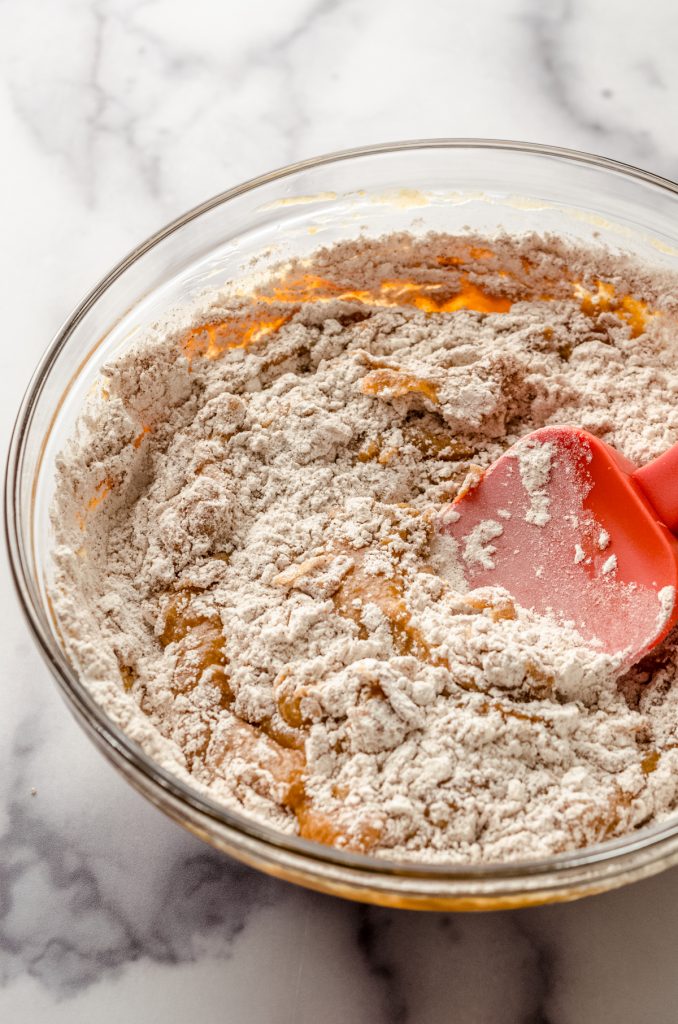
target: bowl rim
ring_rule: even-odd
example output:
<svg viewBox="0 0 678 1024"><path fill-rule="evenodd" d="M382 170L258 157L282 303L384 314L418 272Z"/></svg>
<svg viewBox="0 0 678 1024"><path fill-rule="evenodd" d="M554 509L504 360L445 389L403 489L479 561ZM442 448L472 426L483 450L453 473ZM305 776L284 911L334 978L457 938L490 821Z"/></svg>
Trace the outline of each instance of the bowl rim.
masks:
<svg viewBox="0 0 678 1024"><path fill-rule="evenodd" d="M578 150L519 141L478 138L436 138L391 142L340 150L289 164L247 180L213 196L174 219L132 249L92 288L61 326L36 366L20 403L9 444L4 483L4 531L12 579L23 612L39 650L78 721L86 720L113 761L120 756L130 770L143 776L153 790L162 790L175 802L188 804L194 814L204 815L236 839L238 833L310 863L318 861L367 876L387 876L427 880L433 883L497 883L544 879L557 873L608 865L656 847L657 860L678 836L678 813L663 822L585 848L536 859L516 861L471 863L399 861L342 850L275 830L253 818L227 808L190 787L151 758L109 718L90 693L41 619L42 606L34 587L23 547L20 501L23 457L33 415L53 365L76 327L105 292L136 261L169 236L211 210L261 186L296 175L303 170L364 157L432 149L502 151L549 158L605 170L648 184L678 197L678 183L618 160ZM32 485L40 471L44 448L44 438Z"/></svg>

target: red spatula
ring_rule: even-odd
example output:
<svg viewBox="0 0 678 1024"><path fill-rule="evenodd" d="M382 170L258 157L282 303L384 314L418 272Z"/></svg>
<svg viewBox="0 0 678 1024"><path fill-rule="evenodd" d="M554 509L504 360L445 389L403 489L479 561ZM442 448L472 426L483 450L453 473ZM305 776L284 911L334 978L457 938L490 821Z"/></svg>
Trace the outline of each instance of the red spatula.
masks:
<svg viewBox="0 0 678 1024"><path fill-rule="evenodd" d="M585 639L630 665L662 640L678 619L678 482L678 445L640 470L609 446L584 430L567 426L545 427L523 438L485 472L478 483L440 513L437 528L456 542L458 559L469 587L503 586L520 605L574 625Z"/></svg>

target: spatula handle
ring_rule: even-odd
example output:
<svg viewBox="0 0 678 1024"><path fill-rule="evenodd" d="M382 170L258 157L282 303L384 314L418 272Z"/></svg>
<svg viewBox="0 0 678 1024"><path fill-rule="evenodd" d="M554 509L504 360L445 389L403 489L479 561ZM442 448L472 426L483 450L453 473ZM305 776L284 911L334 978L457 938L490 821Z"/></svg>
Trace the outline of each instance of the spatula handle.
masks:
<svg viewBox="0 0 678 1024"><path fill-rule="evenodd" d="M659 518L674 534L678 535L678 443L661 456L633 473L631 478L637 483L656 511Z"/></svg>

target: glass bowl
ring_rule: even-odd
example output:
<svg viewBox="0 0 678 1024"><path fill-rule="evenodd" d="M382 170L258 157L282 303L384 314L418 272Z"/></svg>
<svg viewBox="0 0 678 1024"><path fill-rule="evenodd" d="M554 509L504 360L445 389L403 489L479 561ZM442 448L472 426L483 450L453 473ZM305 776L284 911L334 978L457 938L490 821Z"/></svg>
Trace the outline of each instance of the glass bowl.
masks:
<svg viewBox="0 0 678 1024"><path fill-rule="evenodd" d="M9 454L5 492L7 537L14 582L37 643L70 708L87 733L134 787L171 817L215 847L263 871L318 890L358 900L408 908L470 910L515 907L580 897L628 883L678 863L678 816L614 841L537 861L474 865L416 865L345 852L275 831L210 801L159 767L108 719L76 674L64 652L50 609L45 583L50 570L49 505L53 494L55 457L72 431L77 415L104 362L123 351L138 330L200 289L250 274L253 257L259 272L287 257L363 233L371 237L393 230L462 232L469 229L482 233L552 231L586 243L595 241L678 272L678 186L643 171L591 155L526 144L480 140L434 140L375 146L308 160L252 180L215 197L171 223L135 249L99 283L65 323L38 366L19 411Z"/></svg>

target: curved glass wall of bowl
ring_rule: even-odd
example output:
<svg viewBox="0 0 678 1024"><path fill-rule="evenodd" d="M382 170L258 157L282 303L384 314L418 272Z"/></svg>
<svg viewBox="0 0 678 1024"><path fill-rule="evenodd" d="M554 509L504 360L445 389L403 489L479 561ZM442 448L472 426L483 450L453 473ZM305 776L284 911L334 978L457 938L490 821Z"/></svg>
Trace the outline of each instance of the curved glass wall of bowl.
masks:
<svg viewBox="0 0 678 1024"><path fill-rule="evenodd" d="M397 230L497 233L553 232L581 242L602 244L653 263L678 269L678 187L649 174L591 156L528 145L477 140L431 140L335 154L276 171L207 201L140 245L97 286L62 328L37 370L20 411L10 453L6 494L7 528L13 572L34 634L69 702L108 755L146 795L207 840L267 870L330 891L360 898L410 905L398 880L413 873L399 865L315 846L295 837L282 837L211 804L165 774L114 728L88 697L63 654L45 593L45 573L49 571L51 540L48 512L53 492L54 459L72 432L87 392L96 383L102 364L131 345L139 332L172 307L182 305L201 290L230 283L242 289L279 262L361 234L371 238ZM658 870L678 853L678 821L590 850L528 866L491 866L465 872L441 866L414 873L430 880L423 885L447 906L459 906L472 890L494 905L513 905L522 887L536 899L570 898ZM296 856L304 868L289 866Z"/></svg>

